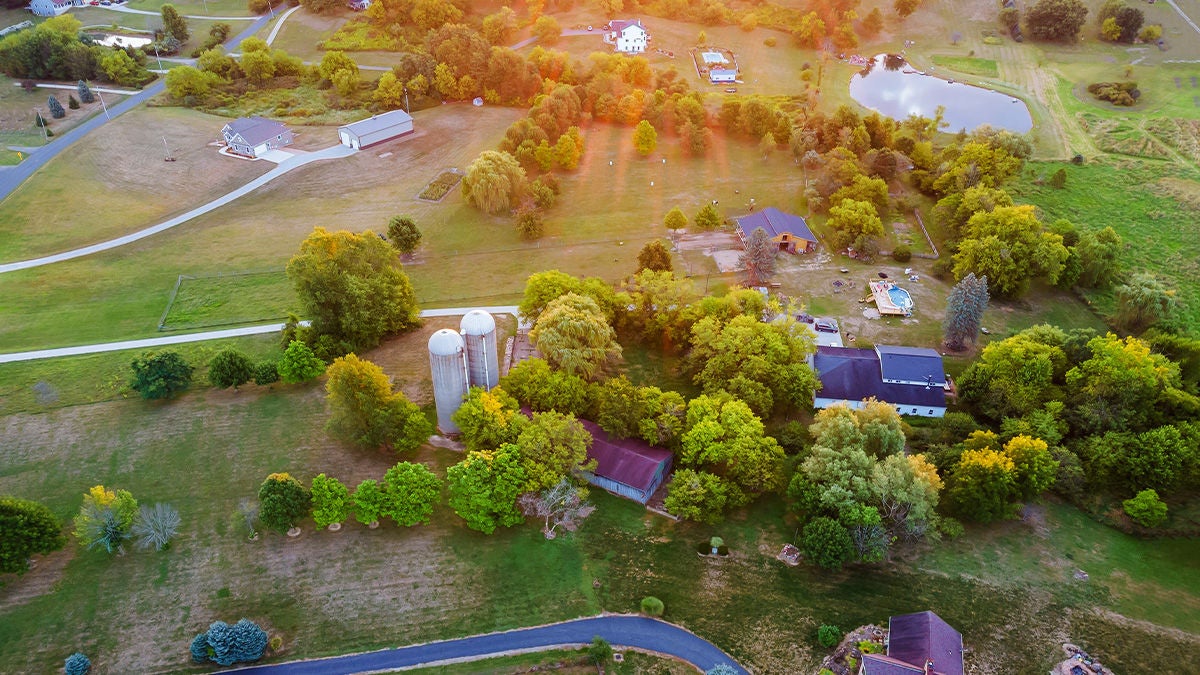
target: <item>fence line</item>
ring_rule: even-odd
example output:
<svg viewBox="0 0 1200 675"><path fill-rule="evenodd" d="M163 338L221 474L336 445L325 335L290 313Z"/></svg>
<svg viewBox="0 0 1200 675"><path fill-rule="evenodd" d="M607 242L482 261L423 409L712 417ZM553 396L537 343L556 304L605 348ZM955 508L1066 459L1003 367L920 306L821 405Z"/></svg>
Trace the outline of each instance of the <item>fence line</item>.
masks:
<svg viewBox="0 0 1200 675"><path fill-rule="evenodd" d="M918 221L920 227L933 253L933 259L936 259L940 257L938 250L932 239L928 233L919 209L914 208L914 214Z"/></svg>

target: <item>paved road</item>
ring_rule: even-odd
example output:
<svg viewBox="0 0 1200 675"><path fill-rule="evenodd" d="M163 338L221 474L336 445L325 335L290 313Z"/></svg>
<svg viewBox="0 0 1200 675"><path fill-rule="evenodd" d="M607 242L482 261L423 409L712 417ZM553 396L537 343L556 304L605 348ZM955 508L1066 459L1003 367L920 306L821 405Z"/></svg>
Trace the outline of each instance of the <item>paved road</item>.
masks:
<svg viewBox="0 0 1200 675"><path fill-rule="evenodd" d="M291 156L266 173L227 194L181 215L145 229L114 239L73 250L38 258L4 264L0 264L0 274L61 262L120 247L177 226L229 203L294 169L316 161L346 157L358 151L339 144L319 151Z"/></svg>
<svg viewBox="0 0 1200 675"><path fill-rule="evenodd" d="M204 332L172 335L159 337L70 347L0 354L0 364L72 356L76 356L137 349L142 349L221 339L267 334L282 331L284 323L270 324ZM493 314L510 314L516 317L518 310L517 306L491 306L483 307L430 309L421 311L421 317L460 316L473 309L482 309Z"/></svg>
<svg viewBox="0 0 1200 675"><path fill-rule="evenodd" d="M95 92L124 95L135 95L142 92L138 90L112 89L108 88L90 87L91 91ZM70 90L77 91L77 85L39 83L35 85L40 88ZM16 82L14 86L22 86L20 82Z"/></svg>
<svg viewBox="0 0 1200 675"><path fill-rule="evenodd" d="M654 651L682 659L705 671L721 663L732 665L738 674L749 675L747 671L717 647L693 634L669 623L643 617L627 616L600 616L545 626L484 635L353 655L245 668L228 671L246 675L348 675L448 662L452 663L478 659L513 651L533 651L550 648L582 646L590 643L594 636L599 635L615 647L631 647Z"/></svg>
<svg viewBox="0 0 1200 675"><path fill-rule="evenodd" d="M0 172L0 204L22 183L41 167L71 145L112 118L123 114L164 90L164 80L160 77L156 82L121 102L108 108L108 115L98 115L55 138L53 142L46 146L17 165ZM263 16L227 43L227 48L232 49L244 39L254 34L269 21L270 16Z"/></svg>
<svg viewBox="0 0 1200 675"><path fill-rule="evenodd" d="M1187 23L1200 35L1200 27L1178 6L1174 0L1166 0L1183 19Z"/></svg>
<svg viewBox="0 0 1200 675"><path fill-rule="evenodd" d="M272 44L287 18L292 14L302 8L299 5L286 11L275 24L266 40L267 46Z"/></svg>
<svg viewBox="0 0 1200 675"><path fill-rule="evenodd" d="M181 15L185 18L190 19L221 21L240 21L255 20L259 18L254 16L217 16L195 15ZM161 16L161 12L133 9L120 5L105 6L101 5L94 8L108 10L117 12L157 16Z"/></svg>

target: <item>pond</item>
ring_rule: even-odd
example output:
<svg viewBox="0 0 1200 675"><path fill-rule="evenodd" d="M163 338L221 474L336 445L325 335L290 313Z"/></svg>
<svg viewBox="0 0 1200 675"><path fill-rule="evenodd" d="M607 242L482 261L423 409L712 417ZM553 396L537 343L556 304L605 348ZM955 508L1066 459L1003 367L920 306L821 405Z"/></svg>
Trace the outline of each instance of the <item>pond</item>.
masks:
<svg viewBox="0 0 1200 675"><path fill-rule="evenodd" d="M1032 128L1032 120L1028 109L1023 101L999 92L920 72L910 66L899 55L879 55L869 63L867 67L852 77L849 86L850 94L858 103L898 120L902 120L913 114L929 118L935 117L937 106L944 106L943 120L949 124L944 130L953 133L963 129L970 131L984 124L1018 133L1025 133Z"/></svg>

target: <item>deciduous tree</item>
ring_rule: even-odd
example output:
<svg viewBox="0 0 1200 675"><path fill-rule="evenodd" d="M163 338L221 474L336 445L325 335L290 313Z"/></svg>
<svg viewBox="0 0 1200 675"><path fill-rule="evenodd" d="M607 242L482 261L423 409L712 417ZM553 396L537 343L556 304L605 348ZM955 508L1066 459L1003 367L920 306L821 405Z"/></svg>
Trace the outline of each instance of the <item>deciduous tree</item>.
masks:
<svg viewBox="0 0 1200 675"><path fill-rule="evenodd" d="M521 453L521 466L526 478L525 491L535 492L550 488L565 477L575 474L578 470L594 468L596 462L587 460L587 452L592 442L592 436L573 415L551 412L533 413L532 421L524 426L517 438L516 443Z"/></svg>
<svg viewBox="0 0 1200 675"><path fill-rule="evenodd" d="M209 381L215 387L221 389L232 387L236 390L241 385L251 380L254 374L254 364L246 354L235 348L226 348L216 354L209 363Z"/></svg>
<svg viewBox="0 0 1200 675"><path fill-rule="evenodd" d="M294 384L310 381L325 372L326 364L314 354L307 344L298 340L291 340L286 348L278 365L278 372L281 379L286 383Z"/></svg>
<svg viewBox="0 0 1200 675"><path fill-rule="evenodd" d="M352 496L353 510L356 518L361 524L368 525L377 523L385 505L385 494L377 481L373 479L365 479L356 487Z"/></svg>
<svg viewBox="0 0 1200 675"><path fill-rule="evenodd" d="M516 445L506 444L490 451L471 451L463 461L449 468L447 474L450 507L467 523L468 527L490 535L498 527L510 527L524 521L516 501L527 481L521 466L520 450Z"/></svg>
<svg viewBox="0 0 1200 675"><path fill-rule="evenodd" d="M884 235L883 225L873 204L852 199L846 199L829 210L828 224L834 231L833 240L838 249L851 248L868 259L879 250L879 241Z"/></svg>
<svg viewBox="0 0 1200 675"><path fill-rule="evenodd" d="M166 35L173 37L181 43L187 42L190 36L188 28L187 21L172 4L165 4L161 6L161 16L163 23L163 30Z"/></svg>
<svg viewBox="0 0 1200 675"><path fill-rule="evenodd" d="M948 495L958 514L976 521L985 523L1012 517L1016 510L1015 501L1021 492L1017 482L1016 468L1011 458L995 449L965 450L952 474Z"/></svg>
<svg viewBox="0 0 1200 675"><path fill-rule="evenodd" d="M460 429L463 442L469 450L482 451L492 450L504 444L515 443L520 433L529 421L520 411L519 403L502 388L496 387L489 391L481 387L472 387L467 397L453 416L453 421Z"/></svg>
<svg viewBox="0 0 1200 675"><path fill-rule="evenodd" d="M646 120L641 120L635 128L633 138L634 146L637 152L644 157L653 153L657 146L657 132L651 123Z"/></svg>
<svg viewBox="0 0 1200 675"><path fill-rule="evenodd" d="M395 216L388 222L388 235L389 243L403 255L411 255L421 243L422 235L414 220L408 216Z"/></svg>
<svg viewBox="0 0 1200 675"><path fill-rule="evenodd" d="M62 531L62 524L47 507L40 503L13 497L0 497L0 574L22 574L29 569L29 560L33 555L50 553L61 548L65 543Z"/></svg>
<svg viewBox="0 0 1200 675"><path fill-rule="evenodd" d="M553 370L545 360L538 358L532 358L523 361L512 368L500 381L500 389L511 394L524 406L538 412L554 411L578 416L582 415L589 409L591 396L588 384L583 378L558 370Z"/></svg>
<svg viewBox="0 0 1200 675"><path fill-rule="evenodd" d="M698 229L709 230L720 228L723 222L723 219L720 213L713 204L709 203L704 205L692 220Z"/></svg>
<svg viewBox="0 0 1200 675"><path fill-rule="evenodd" d="M465 199L483 211L490 214L505 210L516 204L527 189L527 181L525 171L514 157L506 152L498 151L484 151L469 166L462 182L462 193Z"/></svg>
<svg viewBox="0 0 1200 675"><path fill-rule="evenodd" d="M1077 36L1086 19L1087 7L1079 0L1038 0L1026 13L1026 28L1032 37L1039 40L1054 41L1065 41L1072 40Z"/></svg>
<svg viewBox="0 0 1200 675"><path fill-rule="evenodd" d="M717 475L704 471L682 468L676 470L668 487L667 494L664 500L664 506L668 512L680 518L713 524L721 521L730 502L730 493L738 493L737 488ZM732 501L742 502L740 495Z"/></svg>
<svg viewBox="0 0 1200 675"><path fill-rule="evenodd" d="M390 468L385 474L383 483L384 501L380 514L392 518L399 526L408 527L419 524L428 524L435 506L441 500L442 481L424 464L401 462Z"/></svg>
<svg viewBox="0 0 1200 675"><path fill-rule="evenodd" d="M638 254L638 266L637 273L646 270L671 272L672 268L670 252L660 239L656 239L647 243Z"/></svg>
<svg viewBox="0 0 1200 675"><path fill-rule="evenodd" d="M1167 288L1153 273L1139 272L1132 275L1128 281L1116 288L1117 310L1115 317L1120 325L1131 332L1137 334L1152 326L1171 320L1178 307L1178 299L1175 290Z"/></svg>
<svg viewBox="0 0 1200 675"><path fill-rule="evenodd" d="M1028 500L1040 495L1054 483L1059 464L1052 457L1047 444L1044 440L1024 435L1018 435L1005 444L1004 453L1013 461L1018 492L1020 498Z"/></svg>
<svg viewBox="0 0 1200 675"><path fill-rule="evenodd" d="M592 298L574 293L569 293L551 302L541 314L530 333L530 338L552 366L587 379L595 379L620 358L622 351L614 330L598 304Z"/></svg>
<svg viewBox="0 0 1200 675"><path fill-rule="evenodd" d="M541 518L543 522L543 534L548 539L553 539L557 536L556 531L559 527L568 532L574 532L581 521L587 518L596 508L586 500L586 490L575 485L569 478L563 477L556 483L538 493L525 493L520 500L521 507L526 516Z"/></svg>
<svg viewBox="0 0 1200 675"><path fill-rule="evenodd" d="M74 521L76 537L89 549L102 546L110 553L121 548L123 541L129 537L130 530L138 512L137 501L128 490L110 490L101 485L96 485L85 494L82 506Z"/></svg>
<svg viewBox="0 0 1200 675"><path fill-rule="evenodd" d="M766 416L777 406L788 409L809 405L819 383L814 372L805 362L805 358L815 350L810 334L792 321L764 323L756 316L741 315L725 322L714 316L704 317L692 326L692 350L688 358L696 384L701 385L706 393L725 391L742 399L758 414Z"/></svg>
<svg viewBox="0 0 1200 675"><path fill-rule="evenodd" d="M551 16L546 15L542 15L535 20L532 26L532 32L544 45L552 45L557 44L562 34L562 29L558 21Z"/></svg>
<svg viewBox="0 0 1200 675"><path fill-rule="evenodd" d="M747 502L750 496L778 490L783 487L783 470L784 452L774 439L765 435L764 425L745 403L732 397L703 395L688 402L685 432L682 436L678 461L683 466L717 474L730 481L737 491L729 493L727 502L729 506L739 506Z"/></svg>
<svg viewBox="0 0 1200 675"><path fill-rule="evenodd" d="M678 207L674 207L666 215L664 219L664 224L667 229L672 230L678 230L686 228L688 223L687 217Z"/></svg>
<svg viewBox="0 0 1200 675"><path fill-rule="evenodd" d="M145 399L151 400L169 398L184 390L190 385L193 368L185 362L179 353L172 351L147 352L133 361L131 365L134 377L130 384L131 388L138 392Z"/></svg>
<svg viewBox="0 0 1200 675"><path fill-rule="evenodd" d="M1168 514L1168 506L1161 501L1156 491L1152 489L1141 490L1135 497L1122 502L1124 511L1134 522L1149 528L1155 528L1166 522Z"/></svg>
<svg viewBox="0 0 1200 675"><path fill-rule="evenodd" d="M334 361L329 367L326 388L331 415L326 427L333 435L366 448L385 447L400 452L416 449L430 437L432 429L428 420L418 406L408 401L402 392L393 392L389 379L377 365L350 354Z"/></svg>
<svg viewBox="0 0 1200 675"><path fill-rule="evenodd" d="M1050 283L1055 283L1068 255L1062 236L1045 231L1032 206L1023 205L1011 207L999 207L990 212L975 214L968 222L967 235L954 257L954 275L960 280L970 273L988 277L990 291L1001 297L1012 298L1019 297L1026 292L1032 279L1043 275Z"/></svg>
<svg viewBox="0 0 1200 675"><path fill-rule="evenodd" d="M349 517L352 505L347 487L339 480L322 473L313 478L311 487L312 503L312 516L317 527L324 528L335 523L340 524Z"/></svg>
<svg viewBox="0 0 1200 675"><path fill-rule="evenodd" d="M854 552L854 545L850 534L842 524L835 520L825 517L818 517L809 522L804 528L801 539L801 548L808 559L823 569L836 570L841 568L845 562L849 561Z"/></svg>
<svg viewBox="0 0 1200 675"><path fill-rule="evenodd" d="M270 474L260 486L258 493L260 504L259 517L263 525L280 533L285 532L310 513L312 494L296 479L286 472Z"/></svg>

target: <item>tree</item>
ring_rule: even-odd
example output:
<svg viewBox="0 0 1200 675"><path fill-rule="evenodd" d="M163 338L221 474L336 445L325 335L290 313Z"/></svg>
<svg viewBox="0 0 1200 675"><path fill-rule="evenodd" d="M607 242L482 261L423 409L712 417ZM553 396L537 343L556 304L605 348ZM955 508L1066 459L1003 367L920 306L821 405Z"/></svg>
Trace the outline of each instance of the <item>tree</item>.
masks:
<svg viewBox="0 0 1200 675"><path fill-rule="evenodd" d="M385 506L385 495L383 490L375 479L364 479L356 488L352 496L353 508L356 519L364 525L370 525L377 522Z"/></svg>
<svg viewBox="0 0 1200 675"><path fill-rule="evenodd" d="M47 554L59 549L65 544L61 523L47 507L40 503L9 496L0 497L0 574L22 574L29 569L30 558L37 554Z"/></svg>
<svg viewBox="0 0 1200 675"><path fill-rule="evenodd" d="M506 152L498 151L484 151L470 164L462 181L462 194L469 202L485 212L491 214L507 209L516 204L527 189L527 183L525 171L514 157Z"/></svg>
<svg viewBox="0 0 1200 675"><path fill-rule="evenodd" d="M1144 14L1142 10L1124 5L1117 9L1113 18L1117 31L1114 40L1126 43L1132 43L1138 36L1144 22Z"/></svg>
<svg viewBox="0 0 1200 675"><path fill-rule="evenodd" d="M682 466L710 472L730 481L735 490L729 493L729 506L738 506L748 503L751 496L777 490L783 487L784 452L774 439L766 435L763 423L744 402L726 395L704 395L688 401L686 427L681 439L678 461Z"/></svg>
<svg viewBox="0 0 1200 675"><path fill-rule="evenodd" d="M879 8L875 7L862 19L862 29L867 37L873 37L877 35L882 31L884 24L882 14Z"/></svg>
<svg viewBox="0 0 1200 675"><path fill-rule="evenodd" d="M389 222L387 230L389 242L403 255L411 255L421 243L422 235L415 222L410 216L395 216Z"/></svg>
<svg viewBox="0 0 1200 675"><path fill-rule="evenodd" d="M1111 334L1093 339L1086 344L1092 356L1066 373L1067 401L1073 413L1073 427L1089 435L1108 431L1142 431L1154 425L1165 411L1160 402L1180 387L1179 366L1161 355L1152 353L1148 344L1134 337L1122 339Z"/></svg>
<svg viewBox="0 0 1200 675"><path fill-rule="evenodd" d="M264 361L254 366L253 373L253 381L256 385L263 386L272 384L281 380L277 363L272 361Z"/></svg>
<svg viewBox="0 0 1200 675"><path fill-rule="evenodd" d="M276 65L269 52L264 50L260 51L248 51L243 44L243 52L239 64L240 69L247 79L258 84L262 84L272 79L275 75Z"/></svg>
<svg viewBox="0 0 1200 675"><path fill-rule="evenodd" d="M517 214L517 230L522 239L529 240L536 240L544 236L545 230L545 224L541 212L536 209L528 208L520 208Z"/></svg>
<svg viewBox="0 0 1200 675"><path fill-rule="evenodd" d="M65 117L66 113L61 104L52 94L48 99L47 104L53 118L60 119Z"/></svg>
<svg viewBox="0 0 1200 675"><path fill-rule="evenodd" d="M725 322L714 316L705 317L694 324L691 333L692 349L687 361L694 373L693 381L710 394L726 391L744 401L757 415L768 416L775 408L794 409L811 404L813 393L819 385L816 375L805 362L807 356L815 351L811 334L793 321L763 323L758 316L741 315Z"/></svg>
<svg viewBox="0 0 1200 675"><path fill-rule="evenodd" d="M1025 435L1018 435L1010 440L1004 447L1004 452L1013 462L1018 492L1021 499L1032 499L1046 490L1054 483L1059 465L1053 458L1045 441Z"/></svg>
<svg viewBox="0 0 1200 675"><path fill-rule="evenodd" d="M516 13L510 8L505 6L495 13L484 17L480 31L483 36L490 44L498 46L507 45L517 27Z"/></svg>
<svg viewBox="0 0 1200 675"><path fill-rule="evenodd" d="M241 662L251 662L260 660L269 642L268 634L255 623L244 618L232 626L221 621L213 622L207 631L198 635L193 639L190 649L194 661L200 663L211 661L223 666L227 666Z"/></svg>
<svg viewBox="0 0 1200 675"><path fill-rule="evenodd" d="M165 4L161 6L161 16L163 23L163 31L166 35L174 38L181 43L187 42L190 36L186 19L180 15L176 8L171 4Z"/></svg>
<svg viewBox="0 0 1200 675"><path fill-rule="evenodd" d="M672 272L672 265L670 252L660 239L656 239L646 244L639 253L637 273L646 270Z"/></svg>
<svg viewBox="0 0 1200 675"><path fill-rule="evenodd" d="M316 378L325 372L326 364L314 354L307 344L298 340L290 340L278 365L278 373L283 382L291 384L306 382Z"/></svg>
<svg viewBox="0 0 1200 675"><path fill-rule="evenodd" d="M88 675L91 668L91 663L87 656L81 653L77 652L68 656L64 663L64 675Z"/></svg>
<svg viewBox="0 0 1200 675"><path fill-rule="evenodd" d="M723 224L723 219L720 213L713 204L709 203L704 205L698 212L693 219L694 224L700 229L709 230L718 228Z"/></svg>
<svg viewBox="0 0 1200 675"><path fill-rule="evenodd" d="M502 388L496 387L489 391L481 387L473 387L469 392L467 397L452 418L460 430L462 439L468 450L484 451L491 450L504 444L514 443L529 420L520 411L520 404Z"/></svg>
<svg viewBox="0 0 1200 675"><path fill-rule="evenodd" d="M566 133L560 136L554 146L554 161L561 168L568 171L572 171L578 168L584 149L584 141L577 126L571 126Z"/></svg>
<svg viewBox="0 0 1200 675"><path fill-rule="evenodd" d="M386 336L413 329L421 323L413 289L393 249L370 230L356 235L345 230L332 233L318 226L303 242L299 251L288 263L287 272L311 322L311 333L318 355L335 356L376 346Z"/></svg>
<svg viewBox="0 0 1200 675"><path fill-rule="evenodd" d="M1152 489L1139 491L1135 497L1122 502L1124 511L1133 521L1147 528L1155 528L1165 523L1168 515L1168 506L1160 500L1156 491Z"/></svg>
<svg viewBox="0 0 1200 675"><path fill-rule="evenodd" d="M80 104L74 95L68 94L68 107L72 110L76 110L80 108Z"/></svg>
<svg viewBox="0 0 1200 675"><path fill-rule="evenodd" d="M967 238L963 241L954 257L954 275L960 280L970 273L988 277L990 290L1000 297L1013 298L1022 296L1028 289L1032 278L1043 276L1052 284L1056 281L1068 254L1061 235L1047 232L1038 219L1033 206L1023 205L1010 207L999 207L989 212L978 213L970 218L967 227Z"/></svg>
<svg viewBox="0 0 1200 675"><path fill-rule="evenodd" d="M870 484L873 500L883 524L892 536L919 536L936 518L936 508L939 502L939 493L943 484L935 466L926 460L924 455L892 454L874 465L871 473Z"/></svg>
<svg viewBox="0 0 1200 675"><path fill-rule="evenodd" d="M336 74L342 71L348 72L357 78L359 74L359 70L357 64L347 55L343 51L335 50L326 51L317 67L317 72L322 79L328 81L333 82Z"/></svg>
<svg viewBox="0 0 1200 675"><path fill-rule="evenodd" d="M83 80L79 80L77 84L77 91L81 102L87 104L93 103L95 101L95 97L87 83Z"/></svg>
<svg viewBox="0 0 1200 675"><path fill-rule="evenodd" d="M193 367L187 364L178 352L166 351L162 352L147 352L133 361L131 365L134 377L130 384L131 388L140 393L144 399L151 400L170 398L184 390L190 385Z"/></svg>
<svg viewBox="0 0 1200 675"><path fill-rule="evenodd" d="M1085 21L1088 9L1080 0L1039 0L1026 13L1026 28L1032 37L1039 40L1054 41L1071 41L1077 36Z"/></svg>
<svg viewBox="0 0 1200 675"><path fill-rule="evenodd" d="M214 73L197 69L191 66L184 65L170 70L166 75L165 84L168 93L177 100L184 101L189 97L202 97L208 94L210 90L221 82L220 77Z"/></svg>
<svg viewBox="0 0 1200 675"><path fill-rule="evenodd" d="M978 278L972 273L968 273L953 289L947 301L944 324L944 339L948 348L954 351L963 351L968 341L975 343L978 336L989 298L987 275Z"/></svg>
<svg viewBox="0 0 1200 675"><path fill-rule="evenodd" d="M393 392L389 379L378 366L353 354L336 359L329 367L326 388L331 415L325 427L333 435L366 448L384 447L400 452L414 450L427 440L432 432L430 423L418 406L410 402L402 392Z"/></svg>
<svg viewBox="0 0 1200 675"><path fill-rule="evenodd" d="M823 624L818 629L817 635L819 643L824 647L831 648L837 645L843 637L843 633L839 627L832 625Z"/></svg>
<svg viewBox="0 0 1200 675"><path fill-rule="evenodd" d="M1124 242L1111 226L1099 231L1086 231L1081 234L1074 248L1080 262L1080 273L1077 280L1078 285L1087 288L1104 288L1110 286L1121 274L1120 258L1124 248Z"/></svg>
<svg viewBox="0 0 1200 675"><path fill-rule="evenodd" d="M594 636L591 644L587 649L588 661L593 664L600 666L609 662L613 657L613 650L610 644L600 636Z"/></svg>
<svg viewBox="0 0 1200 675"><path fill-rule="evenodd" d="M391 111L405 107L406 95L406 85L391 70L381 76L372 95L373 100Z"/></svg>
<svg viewBox="0 0 1200 675"><path fill-rule="evenodd" d="M879 241L884 235L883 224L873 203L851 199L847 199L829 209L828 225L834 230L834 244L840 249L852 249L870 259L879 249Z"/></svg>
<svg viewBox="0 0 1200 675"><path fill-rule="evenodd" d="M764 286L775 273L775 258L778 248L763 228L759 227L754 229L746 239L744 250L739 256L739 264L745 269L750 286Z"/></svg>
<svg viewBox="0 0 1200 675"><path fill-rule="evenodd" d="M322 473L313 478L311 487L312 507L312 516L318 528L325 528L335 523L340 524L348 518L352 506L347 487L339 480Z"/></svg>
<svg viewBox="0 0 1200 675"><path fill-rule="evenodd" d="M489 535L498 527L509 527L522 523L523 517L516 504L517 498L526 482L520 459L520 450L516 445L505 444L491 452L470 451L463 461L447 469L447 480L449 495L448 504L465 521L470 528Z"/></svg>
<svg viewBox="0 0 1200 675"><path fill-rule="evenodd" d="M589 379L595 379L621 357L622 349L616 338L615 332L594 299L574 293L569 293L549 304L539 317L530 333L530 338L550 364L569 373Z"/></svg>
<svg viewBox="0 0 1200 675"><path fill-rule="evenodd" d="M870 203L875 209L876 215L886 214L889 206L889 196L887 183L881 178L860 174L853 177L851 182L842 186L830 196L829 201L830 206L837 206L846 200L853 200Z"/></svg>
<svg viewBox="0 0 1200 675"><path fill-rule="evenodd" d="M181 520L179 513L172 505L157 502L153 507L143 505L139 507L138 515L131 528L131 534L137 538L137 547L143 549L154 547L156 551L161 551L168 547L171 541L177 533Z"/></svg>
<svg viewBox="0 0 1200 675"><path fill-rule="evenodd" d="M523 361L512 368L500 381L500 390L511 393L523 406L537 412L555 411L566 414L581 415L588 410L591 403L590 389L585 379L561 371L553 370L545 360L538 358L532 358Z"/></svg>
<svg viewBox="0 0 1200 675"><path fill-rule="evenodd" d="M272 473L262 483L258 492L260 503L259 517L263 525L283 534L308 514L311 507L312 495L298 480L286 473Z"/></svg>
<svg viewBox="0 0 1200 675"><path fill-rule="evenodd" d="M1138 39L1146 43L1157 43L1161 38L1163 30L1162 26L1157 24L1144 26L1138 34Z"/></svg>
<svg viewBox="0 0 1200 675"><path fill-rule="evenodd" d="M680 518L712 524L716 524L722 520L730 500L730 492L736 492L737 488L718 476L707 472L686 468L676 469L668 488L664 502L664 506L668 512Z"/></svg>
<svg viewBox="0 0 1200 675"><path fill-rule="evenodd" d="M532 32L543 44L550 45L556 44L561 36L562 30L558 21L552 17L547 15L542 15L535 20L532 26Z"/></svg>
<svg viewBox="0 0 1200 675"><path fill-rule="evenodd" d="M428 524L435 506L441 499L442 481L428 468L422 464L407 462L400 462L386 471L383 483L384 500L380 515L390 517L398 526L409 527L419 524Z"/></svg>
<svg viewBox="0 0 1200 675"><path fill-rule="evenodd" d="M520 502L523 513L527 516L543 519L543 534L548 539L553 539L557 536L556 529L561 526L564 531L574 532L581 521L588 517L596 508L586 500L586 490L578 487L567 477L563 477L555 484L546 488L539 493L531 492L522 495Z"/></svg>
<svg viewBox="0 0 1200 675"><path fill-rule="evenodd" d="M516 445L521 449L522 467L527 481L524 490L534 492L550 488L565 477L583 469L594 468L596 463L587 461L587 452L592 442L592 436L573 415L551 412L533 413L532 422L524 425L516 440Z"/></svg>
<svg viewBox="0 0 1200 675"><path fill-rule="evenodd" d="M96 485L86 493L79 512L74 519L75 536L89 549L101 546L111 553L122 548L122 542L129 537L130 530L138 512L137 502L130 492L123 490L108 490L102 485Z"/></svg>
<svg viewBox="0 0 1200 675"><path fill-rule="evenodd" d="M1050 401L1062 398L1060 386L1067 371L1067 357L1060 345L1045 343L1026 332L985 346L978 359L959 378L959 397L976 411L997 421L1005 417L1021 417L1041 408Z"/></svg>
<svg viewBox="0 0 1200 675"><path fill-rule="evenodd" d="M667 229L672 230L678 230L686 228L688 223L687 217L678 207L674 207L666 215L664 219L664 224Z"/></svg>
<svg viewBox="0 0 1200 675"><path fill-rule="evenodd" d="M236 390L241 385L251 380L254 374L254 366L249 357L239 350L232 348L226 348L215 355L209 364L209 380L212 385L220 389L232 387Z"/></svg>
<svg viewBox="0 0 1200 675"><path fill-rule="evenodd" d="M841 569L842 565L850 559L854 552L853 543L850 534L842 524L835 520L825 517L816 517L804 527L801 539L801 548L807 558L823 569L835 570Z"/></svg>
<svg viewBox="0 0 1200 675"><path fill-rule="evenodd" d="M1178 307L1178 301L1175 289L1168 289L1153 273L1139 272L1132 275L1127 282L1116 288L1117 311L1115 317L1119 325L1132 333L1137 334L1154 325L1171 321Z"/></svg>
<svg viewBox="0 0 1200 675"><path fill-rule="evenodd" d="M605 320L610 321L615 318L618 301L613 287L607 282L597 277L577 278L558 270L551 270L532 274L527 280L522 301L519 306L520 319L535 324L551 303L570 293L589 297L595 301L602 310Z"/></svg>
<svg viewBox="0 0 1200 675"><path fill-rule="evenodd" d="M957 512L963 516L982 523L1012 517L1015 512L1015 500L1019 494L1015 465L1011 458L1000 452L991 449L965 450L951 476L951 484L948 495Z"/></svg>

